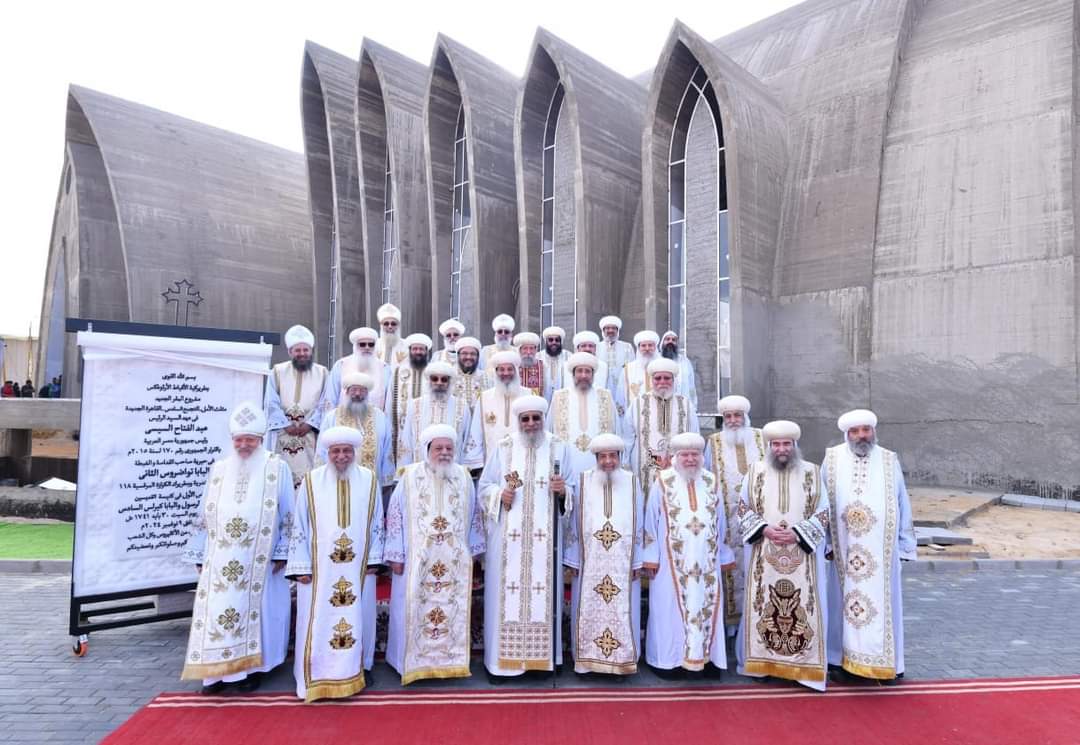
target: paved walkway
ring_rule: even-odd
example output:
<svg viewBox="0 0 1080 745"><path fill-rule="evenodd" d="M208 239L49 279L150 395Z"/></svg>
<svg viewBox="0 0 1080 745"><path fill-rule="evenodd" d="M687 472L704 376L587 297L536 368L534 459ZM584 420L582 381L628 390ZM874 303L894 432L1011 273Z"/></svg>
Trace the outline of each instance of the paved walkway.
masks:
<svg viewBox="0 0 1080 745"><path fill-rule="evenodd" d="M198 686L178 680L189 624L181 620L93 634L88 657L74 658L67 633L68 577L54 575L0 574L6 590L0 618L0 647L5 651L5 664L0 669L0 742L27 743L61 742L74 743L97 742L161 691L194 690ZM1065 675L1080 673L1080 647L1074 640L1069 619L1080 617L1080 572L1072 569L958 571L909 575L905 580L907 679ZM420 683L413 687L488 687L479 664L474 662L474 677L460 681ZM267 689L292 690L291 659L268 680ZM398 676L377 662L373 689L398 689ZM585 681L565 670L558 685L611 684L594 676ZM629 685L674 685L644 671ZM746 680L728 674L720 681L696 679L687 684L730 684ZM550 679L523 681L527 685L551 685Z"/></svg>

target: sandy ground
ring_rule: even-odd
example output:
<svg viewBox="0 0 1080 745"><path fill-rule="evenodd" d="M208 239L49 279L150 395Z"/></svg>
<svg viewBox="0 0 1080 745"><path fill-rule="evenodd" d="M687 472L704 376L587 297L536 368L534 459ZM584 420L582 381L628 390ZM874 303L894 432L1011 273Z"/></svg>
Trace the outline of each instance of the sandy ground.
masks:
<svg viewBox="0 0 1080 745"><path fill-rule="evenodd" d="M973 546L956 548L982 549L992 558L1039 559L1080 559L1080 513L995 505L983 512L970 517L967 525L954 528L955 532L973 539ZM930 550L932 554L941 557L941 553Z"/></svg>
<svg viewBox="0 0 1080 745"><path fill-rule="evenodd" d="M72 433L58 430L35 430L33 434L32 447L32 455L42 457L65 458L73 459L78 457L78 443L70 437Z"/></svg>

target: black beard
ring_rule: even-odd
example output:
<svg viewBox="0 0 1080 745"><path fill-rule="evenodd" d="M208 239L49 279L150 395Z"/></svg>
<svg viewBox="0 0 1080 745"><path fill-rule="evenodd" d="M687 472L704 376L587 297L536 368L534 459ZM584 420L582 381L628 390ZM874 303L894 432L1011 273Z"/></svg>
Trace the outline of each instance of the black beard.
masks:
<svg viewBox="0 0 1080 745"><path fill-rule="evenodd" d="M310 357L305 360L301 360L294 358L291 359L292 366L298 371L303 372L308 371L312 366L312 360Z"/></svg>
<svg viewBox="0 0 1080 745"><path fill-rule="evenodd" d="M478 366L478 361L466 364L467 363L460 362L459 358L459 368L463 374L471 374L475 372Z"/></svg>
<svg viewBox="0 0 1080 745"><path fill-rule="evenodd" d="M410 355L410 366L416 370L420 370L427 366L428 359L427 355L420 357Z"/></svg>
<svg viewBox="0 0 1080 745"><path fill-rule="evenodd" d="M550 344L546 346L546 352L549 356L554 357L558 357L561 353L563 348L561 343L553 346Z"/></svg>
<svg viewBox="0 0 1080 745"><path fill-rule="evenodd" d="M677 359L678 351L676 345L668 344L663 346L661 350L663 357L674 360Z"/></svg>

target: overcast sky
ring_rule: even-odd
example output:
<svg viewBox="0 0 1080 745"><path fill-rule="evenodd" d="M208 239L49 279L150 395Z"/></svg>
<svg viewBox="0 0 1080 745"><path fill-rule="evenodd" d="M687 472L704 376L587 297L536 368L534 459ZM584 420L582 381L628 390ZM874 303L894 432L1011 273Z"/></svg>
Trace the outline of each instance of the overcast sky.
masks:
<svg viewBox="0 0 1080 745"><path fill-rule="evenodd" d="M307 38L355 58L365 35L427 65L437 31L444 33L521 76L536 27L544 27L619 72L631 76L652 68L676 16L706 38L716 38L795 4L792 0L757 0L753 3L721 2L588 2L581 0L545 0L527 3L480 1L247 2L190 0L180 3L80 1L7 3L0 41L0 93L4 101L0 118L0 212L3 241L3 269L0 273L0 335L37 333L51 222L63 158L66 88L75 83L301 152L299 89L303 44Z"/></svg>

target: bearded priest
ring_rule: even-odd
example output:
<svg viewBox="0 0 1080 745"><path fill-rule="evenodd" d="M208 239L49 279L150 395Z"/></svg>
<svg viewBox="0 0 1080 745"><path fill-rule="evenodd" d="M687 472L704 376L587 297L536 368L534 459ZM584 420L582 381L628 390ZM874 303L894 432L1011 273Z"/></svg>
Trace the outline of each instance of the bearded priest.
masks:
<svg viewBox="0 0 1080 745"><path fill-rule="evenodd" d="M279 455L290 466L294 487L298 486L303 477L315 463L315 446L323 412L319 405L323 397L328 374L327 368L313 361L315 338L311 331L302 325L294 325L285 333L284 340L290 359L274 366L265 388L264 405L268 421L267 449Z"/></svg>
<svg viewBox="0 0 1080 745"><path fill-rule="evenodd" d="M378 334L373 328L361 327L350 332L349 340L353 347L353 353L337 360L332 368L321 406L324 412L334 409L339 403L345 392L343 381L350 373L360 372L370 375L372 383L368 398L374 404L381 407L392 368L377 357L375 351Z"/></svg>

